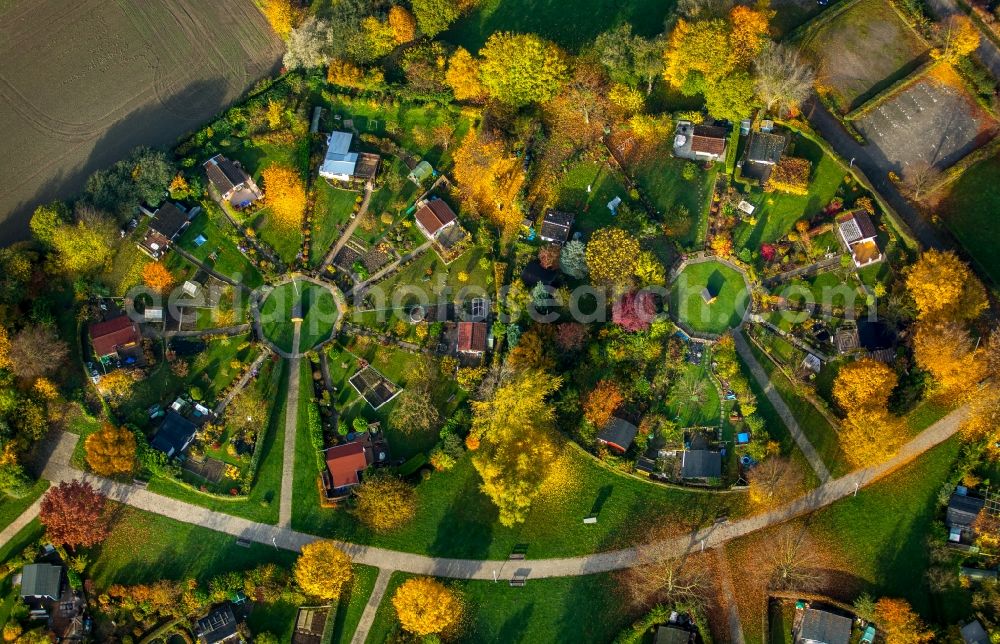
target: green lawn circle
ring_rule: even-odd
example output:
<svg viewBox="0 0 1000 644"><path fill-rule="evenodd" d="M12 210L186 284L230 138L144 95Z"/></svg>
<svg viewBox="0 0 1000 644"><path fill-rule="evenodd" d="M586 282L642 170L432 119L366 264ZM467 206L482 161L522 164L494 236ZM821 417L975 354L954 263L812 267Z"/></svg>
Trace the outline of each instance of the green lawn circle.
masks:
<svg viewBox="0 0 1000 644"><path fill-rule="evenodd" d="M330 338L338 315L337 307L332 293L327 288L305 280L294 280L275 287L262 302L260 309L261 330L266 339L285 352L292 352L294 325L291 318L296 301L302 300L302 317L299 352L306 352L318 344Z"/></svg>
<svg viewBox="0 0 1000 644"><path fill-rule="evenodd" d="M744 311L749 305L749 294L742 274L737 270L723 263L712 260L688 265L676 277L671 286L669 300L670 309L680 323L689 330L700 333L720 334L738 326L742 321ZM709 286L716 294L715 299L709 303L703 298L703 290Z"/></svg>

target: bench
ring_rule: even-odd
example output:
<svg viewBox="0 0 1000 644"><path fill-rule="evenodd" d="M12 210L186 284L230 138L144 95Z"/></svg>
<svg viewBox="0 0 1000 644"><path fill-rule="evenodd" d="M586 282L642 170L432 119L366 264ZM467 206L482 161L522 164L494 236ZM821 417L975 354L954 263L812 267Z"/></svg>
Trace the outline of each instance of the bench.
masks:
<svg viewBox="0 0 1000 644"><path fill-rule="evenodd" d="M522 577L513 577L509 582L510 587L524 587L526 583L526 578Z"/></svg>
<svg viewBox="0 0 1000 644"><path fill-rule="evenodd" d="M238 538L235 545L246 548L250 548L252 544L249 540L242 538Z"/></svg>
<svg viewBox="0 0 1000 644"><path fill-rule="evenodd" d="M509 560L522 560L526 559L526 554L523 552L514 552L509 555Z"/></svg>

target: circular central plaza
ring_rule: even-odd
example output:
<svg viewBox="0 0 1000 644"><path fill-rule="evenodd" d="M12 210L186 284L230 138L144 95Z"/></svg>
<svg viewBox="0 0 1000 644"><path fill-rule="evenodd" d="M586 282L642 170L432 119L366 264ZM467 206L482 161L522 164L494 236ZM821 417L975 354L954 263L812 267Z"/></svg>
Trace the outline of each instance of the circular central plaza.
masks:
<svg viewBox="0 0 1000 644"><path fill-rule="evenodd" d="M671 286L669 301L670 310L683 328L691 332L702 334L719 335L742 324L743 317L750 304L750 289L743 273L732 265L718 260L690 261L678 272Z"/></svg>
<svg viewBox="0 0 1000 644"><path fill-rule="evenodd" d="M294 278L277 285L267 294L260 306L260 327L264 338L276 348L287 354L301 354L330 339L340 314L333 287L320 282L304 278ZM298 347L294 346L296 327L299 333Z"/></svg>

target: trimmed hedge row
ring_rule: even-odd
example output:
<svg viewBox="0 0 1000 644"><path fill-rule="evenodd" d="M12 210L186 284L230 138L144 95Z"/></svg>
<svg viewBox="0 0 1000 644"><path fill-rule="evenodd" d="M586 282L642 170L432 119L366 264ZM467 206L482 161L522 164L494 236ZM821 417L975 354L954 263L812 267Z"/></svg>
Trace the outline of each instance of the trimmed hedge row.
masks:
<svg viewBox="0 0 1000 644"><path fill-rule="evenodd" d="M920 80L940 64L945 63L943 59L929 60L916 69L913 73L897 81L842 117L844 121L854 121L862 118L887 101L906 90Z"/></svg>

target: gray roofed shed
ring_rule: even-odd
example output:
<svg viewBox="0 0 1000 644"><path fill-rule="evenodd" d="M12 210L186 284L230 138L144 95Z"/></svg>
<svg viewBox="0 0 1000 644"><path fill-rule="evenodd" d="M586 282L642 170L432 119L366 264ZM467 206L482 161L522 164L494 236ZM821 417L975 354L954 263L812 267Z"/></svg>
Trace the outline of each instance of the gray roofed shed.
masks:
<svg viewBox="0 0 1000 644"><path fill-rule="evenodd" d="M948 504L946 516L946 525L949 527L969 528L973 523L983 508L985 503L984 499L953 493Z"/></svg>
<svg viewBox="0 0 1000 644"><path fill-rule="evenodd" d="M61 566L43 563L25 565L22 572L20 597L46 598L56 601L60 595L61 578L62 570Z"/></svg>
<svg viewBox="0 0 1000 644"><path fill-rule="evenodd" d="M783 136L778 134L763 132L754 132L751 136L748 146L747 155L747 160L753 163L760 163L770 165L776 164L780 159L787 143L787 139Z"/></svg>
<svg viewBox="0 0 1000 644"><path fill-rule="evenodd" d="M797 641L807 644L849 644L852 630L852 620L844 616L813 608L807 608L803 616Z"/></svg>
<svg viewBox="0 0 1000 644"><path fill-rule="evenodd" d="M710 450L688 450L683 453L682 460L682 477L686 479L708 479L721 477L721 452Z"/></svg>
<svg viewBox="0 0 1000 644"><path fill-rule="evenodd" d="M598 435L597 440L601 443L617 449L622 452L626 451L632 444L638 431L637 427L631 423L617 417L613 417L608 424Z"/></svg>

